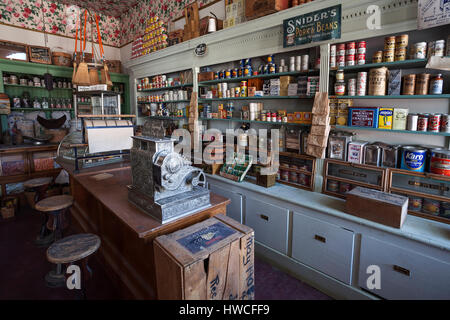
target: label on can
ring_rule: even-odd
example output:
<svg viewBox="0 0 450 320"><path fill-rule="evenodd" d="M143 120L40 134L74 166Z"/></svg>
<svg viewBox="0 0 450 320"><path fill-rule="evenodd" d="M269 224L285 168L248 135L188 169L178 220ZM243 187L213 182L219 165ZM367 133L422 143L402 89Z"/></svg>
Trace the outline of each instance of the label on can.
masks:
<svg viewBox="0 0 450 320"><path fill-rule="evenodd" d="M449 133L450 131L450 115L448 114L444 114L442 115L441 124L441 132L444 132Z"/></svg>
<svg viewBox="0 0 450 320"><path fill-rule="evenodd" d="M419 197L411 196L409 198L408 210L413 211L420 212L422 209L422 205L423 199Z"/></svg>
<svg viewBox="0 0 450 320"><path fill-rule="evenodd" d="M429 116L425 114L419 114L418 119L417 127L417 131L427 131L428 125L428 120Z"/></svg>
<svg viewBox="0 0 450 320"><path fill-rule="evenodd" d="M432 159L431 157L430 169L431 173L443 175L448 176L450 176L450 159L440 157L439 154L433 154Z"/></svg>
<svg viewBox="0 0 450 320"><path fill-rule="evenodd" d="M440 131L441 123L441 114L432 114L434 115L430 115L428 122L428 131L431 132L438 132Z"/></svg>
<svg viewBox="0 0 450 320"><path fill-rule="evenodd" d="M410 147L410 148L406 147L402 149L401 169L403 169L418 172L424 172L425 167L427 150L426 149L422 149Z"/></svg>
<svg viewBox="0 0 450 320"><path fill-rule="evenodd" d="M426 197L423 201L423 209L422 207L423 212L427 213L438 216L440 212L440 201L432 199L427 199Z"/></svg>
<svg viewBox="0 0 450 320"><path fill-rule="evenodd" d="M393 108L380 108L379 111L379 115L378 128L383 129L392 129L393 119L393 112L394 112Z"/></svg>

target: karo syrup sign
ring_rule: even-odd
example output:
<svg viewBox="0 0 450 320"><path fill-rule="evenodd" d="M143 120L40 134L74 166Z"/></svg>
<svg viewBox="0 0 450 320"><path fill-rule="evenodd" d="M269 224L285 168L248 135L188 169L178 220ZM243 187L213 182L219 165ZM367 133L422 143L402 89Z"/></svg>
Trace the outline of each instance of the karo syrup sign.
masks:
<svg viewBox="0 0 450 320"><path fill-rule="evenodd" d="M283 25L283 29L284 37L283 44L285 48L293 46L333 39L339 39L341 36L341 5L335 6L316 11L303 15L284 20Z"/></svg>

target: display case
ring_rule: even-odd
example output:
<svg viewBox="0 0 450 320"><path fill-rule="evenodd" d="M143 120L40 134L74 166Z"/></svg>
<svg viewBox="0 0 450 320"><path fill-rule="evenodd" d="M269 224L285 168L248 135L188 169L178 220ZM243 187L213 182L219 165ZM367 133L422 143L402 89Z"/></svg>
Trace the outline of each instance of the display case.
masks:
<svg viewBox="0 0 450 320"><path fill-rule="evenodd" d="M381 191L386 191L386 183L387 169L385 168L368 165L357 164L336 160L326 159L324 163L324 169L323 173L324 179L322 193L346 199L345 193L357 186L360 186Z"/></svg>
<svg viewBox="0 0 450 320"><path fill-rule="evenodd" d="M283 184L311 191L315 190L314 189L314 175L316 164L316 158L310 156L287 152L280 152L279 159L280 164L279 169L279 175L276 181Z"/></svg>
<svg viewBox="0 0 450 320"><path fill-rule="evenodd" d="M78 98L89 99L90 103L90 110L92 115L120 115L122 110L121 105L121 96L120 92L114 91L84 91L82 92L76 92L75 96L77 115L79 114L78 109Z"/></svg>
<svg viewBox="0 0 450 320"><path fill-rule="evenodd" d="M388 169L387 192L399 194L409 197L408 213L420 217L450 224L450 177L442 175L438 175L429 173L420 173L399 169Z"/></svg>

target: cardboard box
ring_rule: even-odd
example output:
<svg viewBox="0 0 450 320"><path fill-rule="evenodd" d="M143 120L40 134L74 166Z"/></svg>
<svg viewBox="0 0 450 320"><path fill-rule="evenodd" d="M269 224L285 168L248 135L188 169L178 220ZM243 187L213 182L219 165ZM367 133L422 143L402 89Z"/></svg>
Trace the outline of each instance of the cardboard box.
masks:
<svg viewBox="0 0 450 320"><path fill-rule="evenodd" d="M393 121L393 115L394 109L392 108L385 108L381 107L380 109L379 107L379 113L378 128L381 129L392 129Z"/></svg>
<svg viewBox="0 0 450 320"><path fill-rule="evenodd" d="M395 130L406 130L407 122L407 116L409 112L409 109L399 108L394 108L393 119L393 124L392 129Z"/></svg>
<svg viewBox="0 0 450 320"><path fill-rule="evenodd" d="M226 216L220 214L216 216L171 234L158 237L154 240L154 254L158 299L171 300L254 300L254 231L250 228L241 224Z"/></svg>
<svg viewBox="0 0 450 320"><path fill-rule="evenodd" d="M345 212L358 217L396 228L401 228L406 218L408 206L408 197L393 194L389 194L381 191L360 187L356 187L356 188L347 193Z"/></svg>

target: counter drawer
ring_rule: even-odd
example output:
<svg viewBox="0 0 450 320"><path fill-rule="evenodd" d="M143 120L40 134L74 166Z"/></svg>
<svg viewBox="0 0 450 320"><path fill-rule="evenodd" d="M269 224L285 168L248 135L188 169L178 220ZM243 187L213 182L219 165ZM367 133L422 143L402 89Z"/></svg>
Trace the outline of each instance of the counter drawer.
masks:
<svg viewBox="0 0 450 320"><path fill-rule="evenodd" d="M227 216L228 216L237 221L240 223L243 223L243 196L241 195L210 184L210 191L217 194L227 198L230 199L231 203L227 206L226 212Z"/></svg>
<svg viewBox="0 0 450 320"><path fill-rule="evenodd" d="M292 240L292 257L297 260L347 284L351 284L353 262L354 242L354 233L337 226L307 216L294 211L293 217Z"/></svg>
<svg viewBox="0 0 450 320"><path fill-rule="evenodd" d="M250 197L246 197L245 224L254 229L255 233L255 240L272 248L284 254L287 254L288 228L289 210L270 204L255 199Z"/></svg>
<svg viewBox="0 0 450 320"><path fill-rule="evenodd" d="M363 236L361 242L360 266L359 277L359 286L381 297L388 299L450 299L450 264L441 261L415 252L408 249L390 244L374 238ZM367 279L373 273L367 274L367 268L372 265L380 266L380 289L374 289L370 290L367 286Z"/></svg>

